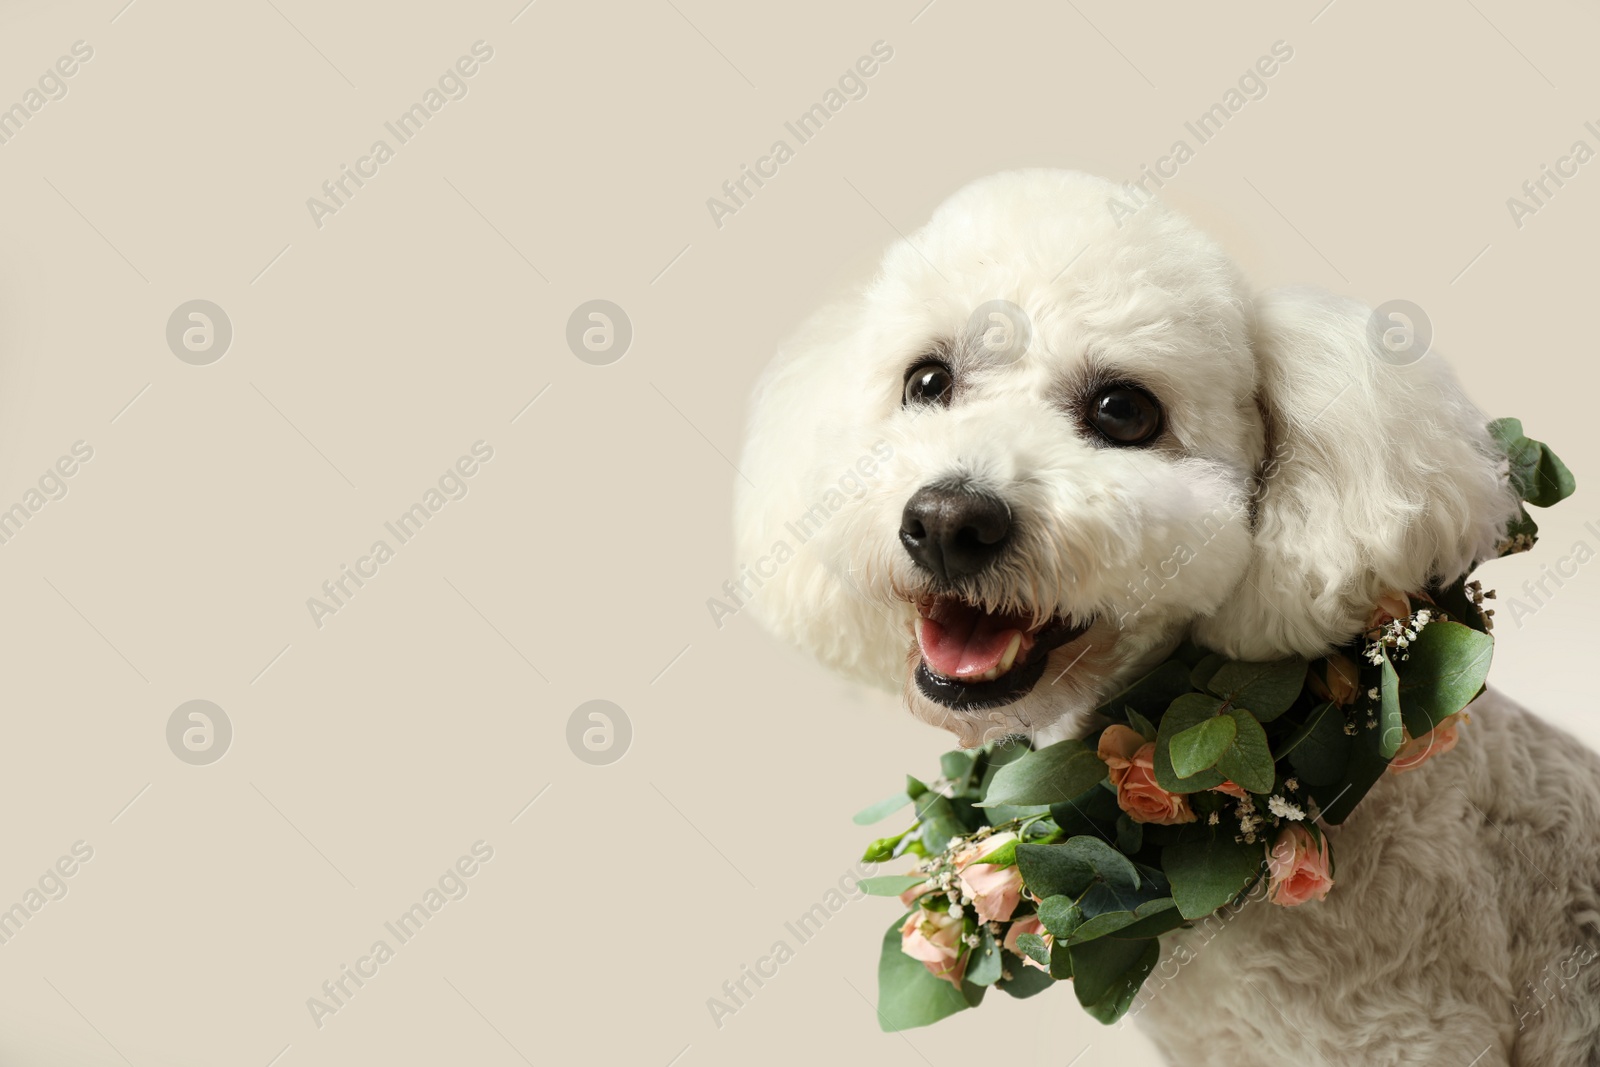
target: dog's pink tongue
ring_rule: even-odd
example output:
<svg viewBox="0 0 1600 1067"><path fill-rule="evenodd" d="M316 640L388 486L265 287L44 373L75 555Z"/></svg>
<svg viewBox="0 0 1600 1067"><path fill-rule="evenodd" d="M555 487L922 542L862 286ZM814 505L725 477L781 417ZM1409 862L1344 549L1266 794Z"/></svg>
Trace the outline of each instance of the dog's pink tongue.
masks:
<svg viewBox="0 0 1600 1067"><path fill-rule="evenodd" d="M922 657L928 666L941 675L958 678L979 675L998 666L1013 637L1019 632L1010 619L965 607L941 606L936 618L927 616L920 617L917 635Z"/></svg>

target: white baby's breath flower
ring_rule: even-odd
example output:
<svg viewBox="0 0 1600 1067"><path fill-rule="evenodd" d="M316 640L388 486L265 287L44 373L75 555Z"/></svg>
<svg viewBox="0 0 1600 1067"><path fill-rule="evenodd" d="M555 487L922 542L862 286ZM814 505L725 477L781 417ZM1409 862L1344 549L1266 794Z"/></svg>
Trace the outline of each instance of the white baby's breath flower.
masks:
<svg viewBox="0 0 1600 1067"><path fill-rule="evenodd" d="M1306 817L1303 810L1280 795L1273 794L1268 801L1269 811L1280 818L1296 821L1301 821Z"/></svg>
<svg viewBox="0 0 1600 1067"><path fill-rule="evenodd" d="M963 913L961 906L957 903L952 903L948 909L948 914L953 918L961 918Z"/></svg>

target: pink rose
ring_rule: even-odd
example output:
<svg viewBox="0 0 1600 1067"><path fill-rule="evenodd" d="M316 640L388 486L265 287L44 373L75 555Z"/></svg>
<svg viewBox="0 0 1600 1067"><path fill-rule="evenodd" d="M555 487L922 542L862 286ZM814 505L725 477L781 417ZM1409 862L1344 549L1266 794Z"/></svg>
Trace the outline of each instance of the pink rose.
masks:
<svg viewBox="0 0 1600 1067"><path fill-rule="evenodd" d="M1308 676L1309 686L1320 698L1341 706L1352 704L1359 693L1359 671L1355 664L1342 654L1334 653L1327 656L1322 666L1313 665Z"/></svg>
<svg viewBox="0 0 1600 1067"><path fill-rule="evenodd" d="M1161 825L1170 825L1193 822L1196 817L1185 796L1168 792L1157 785L1153 768L1155 742L1146 742L1138 732L1121 725L1112 725L1102 733L1098 746L1098 755L1107 764L1110 780L1116 788L1118 805L1133 821Z"/></svg>
<svg viewBox="0 0 1600 1067"><path fill-rule="evenodd" d="M909 916L901 929L902 939L902 952L923 963L927 970L936 977L950 981L956 988L960 988L967 961L964 945L961 940L964 930L964 919L946 912L920 908Z"/></svg>
<svg viewBox="0 0 1600 1067"><path fill-rule="evenodd" d="M1411 738L1408 731L1403 731L1404 740L1388 767L1389 773L1400 773L1416 768L1434 756L1448 752L1455 747L1459 739L1458 729L1461 722L1470 721L1465 711L1452 714L1436 725L1433 730L1417 738Z"/></svg>
<svg viewBox="0 0 1600 1067"><path fill-rule="evenodd" d="M1409 620L1411 612L1409 595L1401 592L1385 591L1380 597L1368 619L1366 629L1370 631L1397 619L1403 621Z"/></svg>
<svg viewBox="0 0 1600 1067"><path fill-rule="evenodd" d="M1281 906L1296 906L1313 899L1322 900L1333 885L1331 853L1325 840L1298 823L1291 823L1283 829L1268 856L1269 880L1268 899Z"/></svg>
<svg viewBox="0 0 1600 1067"><path fill-rule="evenodd" d="M924 895L935 891L938 886L930 879L911 887L901 893L899 899L904 907L909 908L914 907L918 899Z"/></svg>
<svg viewBox="0 0 1600 1067"><path fill-rule="evenodd" d="M1037 915L1030 915L1017 920L1010 925L1003 941L1003 947L1023 959L1024 964L1048 972L1048 968L1035 961L1020 950L1017 943L1021 934L1036 934L1042 937L1047 949L1053 945L1053 937L1045 928Z"/></svg>
<svg viewBox="0 0 1600 1067"><path fill-rule="evenodd" d="M959 878L970 896L980 922L1007 921L1020 901L1023 883L1020 871L1016 865L998 866L982 863L982 859L1016 839L1016 833L1008 832L993 836L957 855L954 863Z"/></svg>
<svg viewBox="0 0 1600 1067"><path fill-rule="evenodd" d="M1416 599L1431 604L1435 603L1432 597L1425 592L1419 591L1408 594L1389 590L1381 595L1367 622L1367 630L1371 631L1396 620L1404 622L1409 621L1411 614L1411 600Z"/></svg>

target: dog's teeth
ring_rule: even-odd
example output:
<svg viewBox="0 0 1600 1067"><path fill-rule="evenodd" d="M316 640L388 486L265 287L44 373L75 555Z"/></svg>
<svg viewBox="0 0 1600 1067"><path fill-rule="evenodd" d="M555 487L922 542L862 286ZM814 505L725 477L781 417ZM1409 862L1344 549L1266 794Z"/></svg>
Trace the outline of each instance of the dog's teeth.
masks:
<svg viewBox="0 0 1600 1067"><path fill-rule="evenodd" d="M1020 649L1022 641L1022 635L1019 631L1014 633L998 665L998 670L994 672L996 676L1011 669Z"/></svg>

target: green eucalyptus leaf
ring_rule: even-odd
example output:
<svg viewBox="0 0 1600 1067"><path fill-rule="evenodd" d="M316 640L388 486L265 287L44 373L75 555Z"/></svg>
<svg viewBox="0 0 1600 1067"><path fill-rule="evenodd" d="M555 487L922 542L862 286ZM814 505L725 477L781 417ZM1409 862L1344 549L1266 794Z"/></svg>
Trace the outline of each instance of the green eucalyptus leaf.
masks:
<svg viewBox="0 0 1600 1067"><path fill-rule="evenodd" d="M857 884L867 895L896 897L913 887L924 883L928 879L923 875L890 875L872 877L861 879Z"/></svg>
<svg viewBox="0 0 1600 1067"><path fill-rule="evenodd" d="M1268 739L1262 726L1249 712L1241 708L1229 707L1226 713L1234 722L1236 730L1234 738L1217 762L1215 769L1229 780L1254 793L1264 794L1272 791L1276 777L1276 770Z"/></svg>
<svg viewBox="0 0 1600 1067"><path fill-rule="evenodd" d="M1388 762L1379 751L1381 738L1379 730L1361 725L1350 739L1349 754L1344 772L1339 781L1329 786L1318 786L1311 790L1313 797L1318 801L1324 821L1331 824L1342 823L1387 770Z"/></svg>
<svg viewBox="0 0 1600 1067"><path fill-rule="evenodd" d="M981 924L978 932L979 944L971 949L965 975L965 981L975 985L984 987L991 986L1000 979L1003 964L1001 950L987 924Z"/></svg>
<svg viewBox="0 0 1600 1067"><path fill-rule="evenodd" d="M1083 914L1074 900L1070 897L1063 895L1053 895L1043 899L1038 906L1038 917L1053 937L1065 938L1071 935L1084 921Z"/></svg>
<svg viewBox="0 0 1600 1067"><path fill-rule="evenodd" d="M1133 911L1125 910L1115 910L1101 913L1085 921L1066 938L1068 946L1076 946L1120 930L1136 921Z"/></svg>
<svg viewBox="0 0 1600 1067"><path fill-rule="evenodd" d="M1038 994L1054 984L1054 980L1046 970L1024 965L1020 959L1007 953L1006 968L1012 977L1000 981L995 987L1011 996L1022 999ZM1048 959L1039 962L1044 966L1048 967Z"/></svg>
<svg viewBox="0 0 1600 1067"><path fill-rule="evenodd" d="M1492 637L1457 622L1435 621L1428 624L1406 651L1410 657L1396 666L1399 677L1399 701L1406 726L1414 736L1422 736L1450 715L1465 708L1483 688L1491 664L1494 642Z"/></svg>
<svg viewBox="0 0 1600 1067"><path fill-rule="evenodd" d="M1097 879L1121 891L1136 891L1141 883L1138 873L1131 860L1097 837L1079 836L1060 844L1022 844L1017 848L1017 861L1024 883L1035 896L1044 898L1056 895L1081 896Z"/></svg>
<svg viewBox="0 0 1600 1067"><path fill-rule="evenodd" d="M1149 936L1172 929L1184 921L1171 897L1163 897L1142 903L1137 909L1105 912L1088 919L1067 935L1067 944L1075 945L1114 933L1125 939Z"/></svg>
<svg viewBox="0 0 1600 1067"><path fill-rule="evenodd" d="M1307 665L1303 659L1291 658L1268 662L1227 661L1208 680L1206 687L1210 692L1226 699L1234 706L1249 709L1259 723L1271 722L1290 708L1304 687Z"/></svg>
<svg viewBox="0 0 1600 1067"><path fill-rule="evenodd" d="M1532 492L1525 498L1528 503L1541 507L1550 507L1571 495L1576 489L1575 480L1570 471L1549 447L1541 442L1537 442L1540 454L1533 481Z"/></svg>
<svg viewBox="0 0 1600 1067"><path fill-rule="evenodd" d="M1037 933L1024 933L1018 935L1016 940L1018 949L1022 951L1026 956L1048 969L1050 963L1051 950L1044 937Z"/></svg>
<svg viewBox="0 0 1600 1067"><path fill-rule="evenodd" d="M975 750L954 750L943 753L940 758L941 776L951 784L953 792L958 794L964 791L975 766L979 751Z"/></svg>
<svg viewBox="0 0 1600 1067"><path fill-rule="evenodd" d="M1019 842L1016 838L1005 843L974 862L1001 867L1010 866L1016 863L1016 848Z"/></svg>
<svg viewBox="0 0 1600 1067"><path fill-rule="evenodd" d="M1264 861L1264 845L1236 842L1231 833L1219 833L1210 839L1192 840L1166 846L1162 852L1162 867L1171 883L1173 898L1183 918L1192 920L1205 917L1232 900L1255 879Z"/></svg>
<svg viewBox="0 0 1600 1067"><path fill-rule="evenodd" d="M1275 754L1276 761L1287 759L1298 776L1309 785L1326 785L1341 781L1348 761L1352 738L1345 733L1346 718L1341 709L1330 701L1315 708L1300 727L1286 740Z"/></svg>
<svg viewBox="0 0 1600 1067"><path fill-rule="evenodd" d="M1078 796L1106 777L1106 767L1096 753L1079 740L1069 739L1029 753L1001 768L992 779L982 806L991 807L1002 805L1050 805Z"/></svg>
<svg viewBox="0 0 1600 1067"><path fill-rule="evenodd" d="M1091 1009L1107 1001L1120 1001L1124 995L1129 1003L1159 955L1158 943L1153 940L1137 941L1104 938L1071 947L1074 989L1081 1005ZM1112 1014L1113 1021L1122 1011ZM1097 1014L1102 1023L1108 1020ZM1121 1009L1125 1012L1127 1004L1122 1004Z"/></svg>
<svg viewBox="0 0 1600 1067"><path fill-rule="evenodd" d="M1143 983L1160 959L1160 946L1156 939L1126 943L1145 946L1132 966L1127 969L1100 1001L1084 1006L1087 1013L1101 1023L1107 1025L1114 1023L1124 1016L1132 1005ZM1109 938L1107 943L1120 943Z"/></svg>
<svg viewBox="0 0 1600 1067"><path fill-rule="evenodd" d="M1221 785L1226 776L1214 770L1201 770L1188 777L1179 777L1171 764L1170 746L1173 736L1211 719L1221 712L1225 704L1223 698L1197 693L1188 693L1174 700L1161 720L1153 762L1156 780L1163 789L1175 793L1191 793Z"/></svg>
<svg viewBox="0 0 1600 1067"><path fill-rule="evenodd" d="M1550 448L1542 442L1526 437L1519 419L1505 418L1490 422L1489 430L1505 452L1509 462L1511 482L1523 500L1536 506L1549 507L1575 492L1575 481L1571 473Z"/></svg>
<svg viewBox="0 0 1600 1067"><path fill-rule="evenodd" d="M903 791L861 810L853 818L853 822L858 825L870 825L883 819L911 803L913 798L907 793Z"/></svg>
<svg viewBox="0 0 1600 1067"><path fill-rule="evenodd" d="M1126 709L1130 708L1150 722L1158 720L1175 698L1192 690L1189 667L1179 660L1168 660L1104 703L1099 710L1107 718L1117 721L1126 716Z"/></svg>
<svg viewBox="0 0 1600 1067"><path fill-rule="evenodd" d="M1079 796L1050 807L1051 818L1067 838L1081 835L1110 836L1114 835L1115 825L1122 814L1116 800L1115 791L1109 788L1109 783L1098 784Z"/></svg>
<svg viewBox="0 0 1600 1067"><path fill-rule="evenodd" d="M1203 691L1208 691L1209 684L1214 675L1228 662L1226 657L1216 653L1206 654L1190 671L1190 682L1193 689Z"/></svg>
<svg viewBox="0 0 1600 1067"><path fill-rule="evenodd" d="M1136 822L1125 815L1118 817L1117 824L1116 843L1118 850L1129 856L1136 854L1141 850L1143 842L1143 823Z"/></svg>
<svg viewBox="0 0 1600 1067"><path fill-rule="evenodd" d="M1213 767L1232 744L1237 732L1236 722L1229 715L1221 714L1205 720L1172 736L1169 743L1169 752L1174 773L1180 778L1189 778L1200 771Z"/></svg>
<svg viewBox="0 0 1600 1067"><path fill-rule="evenodd" d="M1057 942L1052 944L1049 965L1049 972L1052 978L1057 980L1074 978L1071 951L1064 942Z"/></svg>
<svg viewBox="0 0 1600 1067"><path fill-rule="evenodd" d="M1128 705L1124 710L1129 726L1138 732L1147 742L1154 741L1157 735L1157 729L1146 717Z"/></svg>
<svg viewBox="0 0 1600 1067"><path fill-rule="evenodd" d="M929 792L917 800L920 825L919 840L929 854L936 854L947 849L952 838L964 836L968 832L967 828L958 818L950 800L936 793Z"/></svg>
<svg viewBox="0 0 1600 1067"><path fill-rule="evenodd" d="M1400 685L1399 678L1389 657L1385 654L1381 666L1380 711L1378 727L1379 733L1379 754L1386 759L1392 758L1404 742L1400 698Z"/></svg>
<svg viewBox="0 0 1600 1067"><path fill-rule="evenodd" d="M1155 937L1184 925L1186 921L1170 896L1143 903L1135 912L1136 921L1116 932L1117 938L1136 938Z"/></svg>

